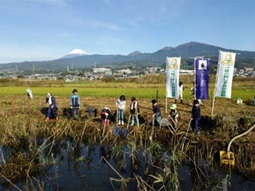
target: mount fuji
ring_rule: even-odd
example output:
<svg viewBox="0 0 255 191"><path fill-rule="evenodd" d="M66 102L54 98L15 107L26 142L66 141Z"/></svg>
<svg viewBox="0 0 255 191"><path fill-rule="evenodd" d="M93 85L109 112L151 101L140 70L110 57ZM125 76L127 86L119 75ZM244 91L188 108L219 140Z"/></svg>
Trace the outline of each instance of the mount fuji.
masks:
<svg viewBox="0 0 255 191"><path fill-rule="evenodd" d="M62 57L63 58L72 58L76 57L81 56L89 55L87 52L81 49L73 49L73 50L69 52L69 53Z"/></svg>

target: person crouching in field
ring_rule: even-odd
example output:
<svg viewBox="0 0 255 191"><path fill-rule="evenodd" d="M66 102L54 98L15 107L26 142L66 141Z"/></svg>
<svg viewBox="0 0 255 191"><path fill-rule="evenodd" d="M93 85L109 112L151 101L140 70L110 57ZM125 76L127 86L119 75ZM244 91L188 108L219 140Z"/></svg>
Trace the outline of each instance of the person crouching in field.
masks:
<svg viewBox="0 0 255 191"><path fill-rule="evenodd" d="M33 99L33 95L31 89L26 89L26 91L28 99Z"/></svg>
<svg viewBox="0 0 255 191"><path fill-rule="evenodd" d="M109 108L105 107L101 110L101 124L104 125L110 125L110 118L111 112Z"/></svg>
<svg viewBox="0 0 255 191"><path fill-rule="evenodd" d="M77 89L73 89L72 94L70 97L70 103L71 113L71 117L74 117L75 119L79 119L79 112L80 102L80 98L78 94L78 90Z"/></svg>
<svg viewBox="0 0 255 191"><path fill-rule="evenodd" d="M134 119L136 119L136 125L139 126L139 117L138 119L139 111L139 105L135 97L133 97L131 98L130 111L130 115L129 120L131 116L131 126L135 125L134 124Z"/></svg>
<svg viewBox="0 0 255 191"><path fill-rule="evenodd" d="M121 95L119 99L116 101L117 111L117 115L118 125L122 124L123 126L124 124L124 112L126 105L126 99L124 95Z"/></svg>
<svg viewBox="0 0 255 191"><path fill-rule="evenodd" d="M170 107L170 113L169 114L170 120L172 123L174 128L176 129L177 127L179 115L177 109L177 105L176 104L172 104Z"/></svg>
<svg viewBox="0 0 255 191"><path fill-rule="evenodd" d="M194 131L198 134L200 134L200 130L198 124L201 118L201 113L200 115L201 110L199 105L199 101L198 100L194 100L194 101L191 113L191 126L193 130Z"/></svg>
<svg viewBox="0 0 255 191"><path fill-rule="evenodd" d="M56 119L54 120L58 120L58 109L55 97L53 96L49 93L47 93L46 98L46 102L48 105L48 107L45 121L49 121L49 119L53 117L54 118Z"/></svg>

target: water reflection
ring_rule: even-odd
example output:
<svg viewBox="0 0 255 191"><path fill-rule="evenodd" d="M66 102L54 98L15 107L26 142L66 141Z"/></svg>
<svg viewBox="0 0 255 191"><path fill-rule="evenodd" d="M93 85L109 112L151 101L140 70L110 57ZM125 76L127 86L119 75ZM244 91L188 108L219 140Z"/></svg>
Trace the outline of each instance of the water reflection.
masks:
<svg viewBox="0 0 255 191"><path fill-rule="evenodd" d="M134 149L133 145L99 145L89 144L82 142L77 142L73 140L60 140L38 139L36 142L39 163L48 165L42 169L40 174L34 174L35 179L31 179L35 188L39 188L38 182L43 183L44 190L54 191L55 190L111 190L123 188L123 184L121 184L121 178L128 180L126 185L127 190L137 190L141 183L140 180L153 187L155 190L160 189L161 184L155 184L151 175L156 176L168 172L173 172L174 165L171 151L165 152L153 152L149 149L139 148ZM253 190L255 186L254 182L246 180L237 174L232 173L229 179L232 183L230 189L224 178L229 172L221 171L210 166L209 161L198 161L195 167L191 161L178 166L177 172L180 183L180 190L190 190L195 188L199 183L194 178L194 174L200 172L200 181L217 184L219 189L227 188L230 190ZM0 152L1 154L0 161L1 166L9 158L11 153L9 149L0 145ZM22 180L14 184L22 190L27 185L26 181ZM18 190L14 187L7 186L6 182L0 186L0 190ZM168 183L172 176L169 176Z"/></svg>

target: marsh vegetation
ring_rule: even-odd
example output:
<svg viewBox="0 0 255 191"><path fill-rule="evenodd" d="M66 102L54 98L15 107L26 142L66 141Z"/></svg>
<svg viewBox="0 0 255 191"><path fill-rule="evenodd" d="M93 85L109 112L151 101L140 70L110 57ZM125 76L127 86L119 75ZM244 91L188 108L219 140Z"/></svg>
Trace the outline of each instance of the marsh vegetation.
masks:
<svg viewBox="0 0 255 191"><path fill-rule="evenodd" d="M201 125L202 130L200 137L191 131L186 134L190 118L192 98L189 93L192 85L192 78L183 76L184 88L184 104L177 103L180 116L180 120L177 131L173 133L169 128L151 128L151 100L157 96L163 114L166 118L169 114L165 112L165 85L163 76L153 76L132 81L116 82L92 82L71 84L60 82L40 82L6 81L1 83L0 114L0 188L8 190L62 190L66 189L87 190L91 189L98 190L102 189L107 190L221 190L227 187L231 190L237 190L241 188L241 182L248 183L246 189L255 189L255 159L253 153L255 152L254 141L255 135L254 130L244 137L233 142L231 150L235 155L235 166L220 165L219 152L227 149L228 144L232 138L250 128L255 122L255 107L252 102L255 87L254 80L234 79L232 99L216 99L215 106L215 116L211 116L211 100L203 100ZM116 108L115 101L122 94L126 94L128 107L131 96L136 96L141 108L140 117L141 123L140 127L123 125L119 126L122 131L128 128L128 135L121 134L115 135L112 130L117 126L113 117L111 124L104 127L100 122L100 116L90 116L86 109L92 107L100 111L104 106L109 107L113 112ZM73 88L77 88L81 97L82 107L80 120L68 119L63 112L69 105L69 96ZM59 108L59 121L53 121L45 122L42 108L46 107L45 102L45 94L50 91L56 98ZM29 86L35 95L33 100L27 99L25 91ZM236 101L239 96L245 102L237 106ZM127 123L129 113L127 108L125 115ZM169 104L175 100L168 99ZM210 86L212 92L214 84Z"/></svg>

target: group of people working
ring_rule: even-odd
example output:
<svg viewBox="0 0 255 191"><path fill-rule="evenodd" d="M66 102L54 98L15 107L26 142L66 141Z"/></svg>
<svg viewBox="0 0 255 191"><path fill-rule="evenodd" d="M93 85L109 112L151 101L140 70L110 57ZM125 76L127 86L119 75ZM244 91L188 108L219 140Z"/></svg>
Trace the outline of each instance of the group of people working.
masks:
<svg viewBox="0 0 255 191"><path fill-rule="evenodd" d="M192 130L198 134L200 134L199 122L201 118L201 111L198 100L194 100L191 112L191 122L190 124L192 128ZM152 109L153 113L152 118L152 126L158 126L162 125L160 123L162 119L162 117L159 106L156 100L152 100ZM171 126L175 129L176 129L178 124L179 116L177 109L177 105L176 104L172 104L170 107L169 118L170 118Z"/></svg>
<svg viewBox="0 0 255 191"><path fill-rule="evenodd" d="M48 104L48 108L47 111L45 121L49 121L51 117L52 118L55 118L53 119L58 120L58 108L57 103L55 98L51 93L47 93L46 96L46 103ZM70 106L71 116L78 119L79 117L79 116L80 98L78 94L78 90L77 89L73 89L72 94L70 97Z"/></svg>
<svg viewBox="0 0 255 191"><path fill-rule="evenodd" d="M200 130L198 124L201 117L200 111L201 113L201 111L198 100L194 100L193 105L191 112L191 126L193 130L194 131L199 134ZM130 106L130 115L128 120L128 124L130 122L131 127L132 126L136 123L137 126L139 126L139 105L136 98L132 96ZM159 127L161 126L161 122L162 118L160 107L156 99L151 100L152 108L152 126ZM117 111L116 116L117 114L117 121L118 125L124 125L124 111L126 107L126 100L124 95L121 95L117 101L116 100ZM175 128L177 128L179 118L179 114L177 110L177 104L173 103L170 107L169 117L171 122L172 122L171 125ZM104 123L107 117L102 119L102 124L105 124ZM108 125L109 124L109 120L106 120ZM183 103L183 99L181 99L181 103Z"/></svg>
<svg viewBox="0 0 255 191"><path fill-rule="evenodd" d="M46 102L49 106L47 110L45 121L49 121L50 118L55 118L55 120L58 120L58 108L57 103L55 97L51 93L47 93L46 98ZM123 94L116 100L116 123L119 125L125 125L124 118L124 112L126 108L126 98ZM139 105L137 99L132 96L129 111L130 109L130 114L128 120L128 124L129 122L132 127L135 123L138 127L140 125L139 120ZM201 112L198 100L194 100L193 105L191 112L191 126L193 130L199 134L200 132L198 125L201 116L200 112ZM71 116L77 119L79 118L80 97L79 97L77 89L73 89L72 94L70 97L70 111ZM159 127L162 117L159 104L156 99L151 100L152 108L152 126ZM172 125L176 127L178 125L179 115L177 111L177 107L176 102L170 106L169 118L172 123L173 121ZM110 125L110 117L109 117L111 113L109 108L104 107L101 112L101 123L106 125ZM183 98L181 94L181 102L182 104ZM183 84L181 83L181 87L183 90Z"/></svg>

